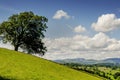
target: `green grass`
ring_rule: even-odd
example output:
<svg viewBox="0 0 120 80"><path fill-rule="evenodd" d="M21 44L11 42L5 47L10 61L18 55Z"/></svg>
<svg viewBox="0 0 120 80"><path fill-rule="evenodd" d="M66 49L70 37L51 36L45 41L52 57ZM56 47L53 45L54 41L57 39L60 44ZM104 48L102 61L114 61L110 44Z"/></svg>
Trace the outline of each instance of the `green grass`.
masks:
<svg viewBox="0 0 120 80"><path fill-rule="evenodd" d="M99 78L82 72L77 71L61 65L54 63L54 62L39 58L28 54L24 54L19 52L17 52L10 50L0 48L0 79L3 80L10 80L8 79L17 80L103 80Z"/></svg>

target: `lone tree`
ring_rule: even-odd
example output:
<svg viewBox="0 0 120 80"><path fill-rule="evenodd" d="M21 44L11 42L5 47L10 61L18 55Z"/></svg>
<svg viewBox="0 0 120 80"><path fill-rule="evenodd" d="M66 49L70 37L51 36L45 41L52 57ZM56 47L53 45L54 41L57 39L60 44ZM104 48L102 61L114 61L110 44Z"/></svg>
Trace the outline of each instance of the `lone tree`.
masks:
<svg viewBox="0 0 120 80"><path fill-rule="evenodd" d="M35 15L33 12L23 12L19 14L15 14L9 17L7 21L2 22L0 25L0 35L3 35L4 38L3 39L4 42L9 42L14 46L14 50L17 51L18 51L18 49L19 47L23 49L28 51L28 53L38 53L42 55L44 55L45 51L46 53L46 48L42 40L45 36L44 37L44 32L45 32L47 27L46 22L47 24L48 20L46 17L42 16Z"/></svg>

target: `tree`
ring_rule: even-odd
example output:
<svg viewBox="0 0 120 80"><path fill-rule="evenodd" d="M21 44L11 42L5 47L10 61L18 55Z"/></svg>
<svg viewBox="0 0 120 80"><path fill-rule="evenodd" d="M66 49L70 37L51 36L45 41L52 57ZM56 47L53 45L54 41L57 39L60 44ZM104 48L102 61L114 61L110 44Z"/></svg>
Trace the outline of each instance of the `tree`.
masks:
<svg viewBox="0 0 120 80"><path fill-rule="evenodd" d="M44 55L45 51L46 53L46 48L44 44L42 39L45 37L44 32L45 32L47 27L46 22L47 24L48 20L46 17L42 16L35 15L34 13L30 11L31 12L23 12L18 14L14 14L8 18L8 20L1 23L0 26L0 35L3 35L4 37L3 41L5 42L9 42L14 46L14 50L17 51L18 51L18 49L19 47L28 51L28 53L39 53L43 55Z"/></svg>
<svg viewBox="0 0 120 80"><path fill-rule="evenodd" d="M120 80L120 76L118 76L116 80Z"/></svg>
<svg viewBox="0 0 120 80"><path fill-rule="evenodd" d="M116 72L114 75L114 77L115 79L120 78L120 72Z"/></svg>

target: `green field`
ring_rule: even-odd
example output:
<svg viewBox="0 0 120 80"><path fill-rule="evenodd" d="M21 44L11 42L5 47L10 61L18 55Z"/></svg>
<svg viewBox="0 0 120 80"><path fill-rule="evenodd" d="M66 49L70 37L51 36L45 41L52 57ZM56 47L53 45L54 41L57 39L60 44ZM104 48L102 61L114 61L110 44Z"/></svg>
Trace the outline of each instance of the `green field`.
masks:
<svg viewBox="0 0 120 80"><path fill-rule="evenodd" d="M61 65L59 64L54 63L54 62L39 58L28 54L24 54L19 52L17 52L10 50L0 48L0 80L101 80L103 79L93 76L92 75L77 71Z"/></svg>

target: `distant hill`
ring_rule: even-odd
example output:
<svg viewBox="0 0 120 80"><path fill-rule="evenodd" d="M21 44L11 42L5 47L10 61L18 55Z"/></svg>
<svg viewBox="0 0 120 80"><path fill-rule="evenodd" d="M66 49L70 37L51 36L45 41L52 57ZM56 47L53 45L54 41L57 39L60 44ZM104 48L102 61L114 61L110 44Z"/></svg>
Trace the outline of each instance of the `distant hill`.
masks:
<svg viewBox="0 0 120 80"><path fill-rule="evenodd" d="M99 62L98 60L91 60L93 59L88 60L83 58L76 58L74 59L67 59L59 60L55 60L55 62L62 63L74 63L87 64L95 64Z"/></svg>
<svg viewBox="0 0 120 80"><path fill-rule="evenodd" d="M119 64L120 64L120 58L109 58L102 61L109 62Z"/></svg>
<svg viewBox="0 0 120 80"><path fill-rule="evenodd" d="M101 63L105 64L105 63L109 64L120 65L120 58L110 58L102 60L98 60L88 59L80 58L77 58L73 59L67 59L59 60L55 60L55 62L62 63L74 63L87 64L101 64Z"/></svg>
<svg viewBox="0 0 120 80"><path fill-rule="evenodd" d="M94 76L83 72L77 71L67 67L54 62L50 61L40 58L27 54L25 54L18 52L10 50L0 48L0 80L103 80L99 77L96 77Z"/></svg>

